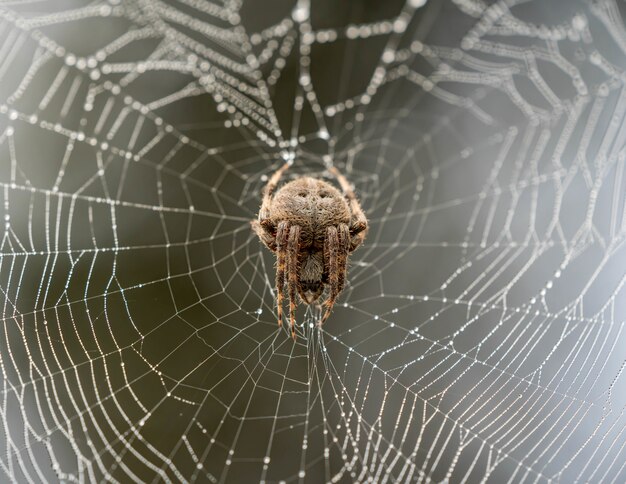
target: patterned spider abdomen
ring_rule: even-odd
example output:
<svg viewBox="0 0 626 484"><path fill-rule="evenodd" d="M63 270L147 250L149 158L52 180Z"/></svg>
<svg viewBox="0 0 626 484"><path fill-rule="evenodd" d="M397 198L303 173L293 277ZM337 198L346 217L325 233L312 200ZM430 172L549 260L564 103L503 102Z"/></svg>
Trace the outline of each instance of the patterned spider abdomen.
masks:
<svg viewBox="0 0 626 484"><path fill-rule="evenodd" d="M333 186L325 181L309 177L302 177L285 184L275 195L272 201L270 209L270 219L276 224L283 221L300 226L300 250L308 249L319 250L323 249L327 227L350 223L351 214L349 206L344 196Z"/></svg>

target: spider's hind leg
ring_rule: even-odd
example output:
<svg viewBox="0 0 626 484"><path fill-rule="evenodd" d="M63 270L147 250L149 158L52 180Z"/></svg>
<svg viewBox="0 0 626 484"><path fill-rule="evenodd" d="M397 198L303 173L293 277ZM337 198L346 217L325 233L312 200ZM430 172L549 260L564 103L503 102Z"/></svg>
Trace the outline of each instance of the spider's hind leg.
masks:
<svg viewBox="0 0 626 484"><path fill-rule="evenodd" d="M258 216L258 220L262 223L269 218L270 214L270 207L273 194L285 170L289 168L290 164L285 163L271 176L265 187L263 191L263 195L262 204Z"/></svg>
<svg viewBox="0 0 626 484"><path fill-rule="evenodd" d="M271 231L268 229L257 220L253 220L250 222L253 230L264 244L273 252L276 252L277 246L276 236L272 235Z"/></svg>
<svg viewBox="0 0 626 484"><path fill-rule="evenodd" d="M340 185L344 195L350 207L352 218L352 222L349 228L351 237L350 246L350 252L354 251L359 246L363 243L368 231L368 223L365 215L348 180L341 174L337 168L333 166L329 170L336 178Z"/></svg>

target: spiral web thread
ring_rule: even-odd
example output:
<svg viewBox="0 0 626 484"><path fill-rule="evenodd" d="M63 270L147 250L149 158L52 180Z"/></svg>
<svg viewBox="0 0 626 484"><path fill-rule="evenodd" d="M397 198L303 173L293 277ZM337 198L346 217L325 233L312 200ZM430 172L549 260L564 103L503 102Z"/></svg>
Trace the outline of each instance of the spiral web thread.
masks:
<svg viewBox="0 0 626 484"><path fill-rule="evenodd" d="M2 373L0 471L4 480L223 482L548 482L624 482L626 478L625 282L626 33L619 1L413 0L337 7L323 2L258 2L181 0L0 3L0 182L4 222L0 263L2 315L0 366ZM290 173L324 176L333 164L353 182L372 226L366 244L351 257L348 283L329 322L318 331L319 308L300 309L297 344L275 326L274 258L249 231L266 178L285 161L293 163Z"/></svg>

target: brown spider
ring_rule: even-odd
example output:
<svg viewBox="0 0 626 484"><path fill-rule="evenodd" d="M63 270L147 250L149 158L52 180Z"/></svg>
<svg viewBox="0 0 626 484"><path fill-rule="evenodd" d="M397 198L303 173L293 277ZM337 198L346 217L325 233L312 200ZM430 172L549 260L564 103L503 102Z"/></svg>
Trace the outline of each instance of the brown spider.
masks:
<svg viewBox="0 0 626 484"><path fill-rule="evenodd" d="M322 295L325 286L329 284L329 293L325 301L326 311L319 324L323 324L329 316L335 302L345 283L348 255L363 243L368 229L367 220L347 179L334 166L329 170L336 178L344 194L326 181L306 176L299 177L283 186L274 194L279 181L289 164L285 164L273 174L265 187L258 219L251 222L253 229L265 245L277 255L276 289L277 295L278 325L282 325L283 290L287 281L290 307L290 322L292 337L296 339L295 326L296 292L304 304L312 304Z"/></svg>

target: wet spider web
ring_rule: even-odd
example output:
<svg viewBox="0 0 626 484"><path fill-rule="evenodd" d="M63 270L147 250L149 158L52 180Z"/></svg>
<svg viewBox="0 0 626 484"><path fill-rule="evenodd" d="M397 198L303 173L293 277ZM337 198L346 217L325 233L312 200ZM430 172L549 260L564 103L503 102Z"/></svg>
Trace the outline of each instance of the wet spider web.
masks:
<svg viewBox="0 0 626 484"><path fill-rule="evenodd" d="M626 38L622 3L614 1L479 0L380 2L151 0L131 2L28 1L0 3L0 182L4 222L0 262L1 326L1 475L15 481L382 482L623 482L626 478L625 274ZM353 182L371 222L370 238L352 257L348 284L324 330L316 330L317 309L299 310L298 343L275 326L274 259L252 234L247 221L255 216L266 177L286 161L293 162L290 174L324 175L332 163Z"/></svg>

